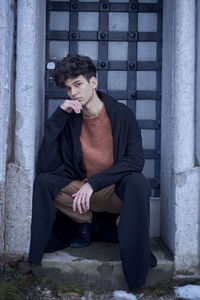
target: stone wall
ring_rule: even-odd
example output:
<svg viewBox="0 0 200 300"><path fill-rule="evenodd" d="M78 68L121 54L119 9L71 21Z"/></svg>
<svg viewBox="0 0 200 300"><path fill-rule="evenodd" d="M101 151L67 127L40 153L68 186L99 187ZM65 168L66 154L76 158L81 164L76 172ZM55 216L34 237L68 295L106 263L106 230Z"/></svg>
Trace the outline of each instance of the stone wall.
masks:
<svg viewBox="0 0 200 300"><path fill-rule="evenodd" d="M5 20L7 31L5 29L6 41L4 51L5 62L1 64L2 69L0 74L6 74L6 77L0 76L3 81L1 85L1 102L3 112L1 122L0 141L4 148L1 152L1 169L0 173L2 186L1 195L1 222L2 232L0 245L3 245L0 252L24 254L28 252L30 236L30 229L32 209L32 190L35 171L35 160L42 134L42 130L44 122L44 96L45 74L44 70L45 66L45 25L46 5L46 1L31 1L21 0L17 2L16 13L17 18L16 41L16 50L17 56L15 70L16 76L14 85L11 79L12 73L10 65L15 56L13 52L7 50L13 47L13 43L12 36L14 24L12 6L12 1L5 1L5 7L0 12L6 14Z"/></svg>
<svg viewBox="0 0 200 300"><path fill-rule="evenodd" d="M200 1L197 1L196 14L197 18L196 27L196 116L195 114L196 120L196 158L196 165L197 163L200 167L200 116L200 83L199 85L200 81Z"/></svg>
<svg viewBox="0 0 200 300"><path fill-rule="evenodd" d="M183 0L169 1L165 0L164 4L163 61L163 85L162 89L163 93L162 112L162 142L161 153L162 157L161 168L161 235L168 246L173 250L175 258L175 270L177 274L184 272L190 274L198 274L199 270L199 253L200 235L199 229L200 215L199 210L200 188L200 170L198 166L195 162L195 119L196 97L195 89L196 75L195 38L196 40L196 2L192 0Z"/></svg>
<svg viewBox="0 0 200 300"><path fill-rule="evenodd" d="M11 125L15 122L12 116L14 101L14 70L15 64L14 47L15 37L14 39L15 25L15 4L14 0L1 0L0 19L0 39L1 43L0 52L0 253L4 253L4 227L6 203L5 198L5 186L7 167L7 162L12 156L13 150L10 142L11 142L13 134L12 127Z"/></svg>
<svg viewBox="0 0 200 300"><path fill-rule="evenodd" d="M173 74L174 56L172 50L174 46L174 10L173 5L174 1L167 1L167 0L163 2L163 49L162 58L163 56L162 65L162 101L161 124L161 219L161 235L163 239L170 249L174 252L175 248L174 234L175 230L175 209L173 190L173 180L172 176L173 160L173 148L172 139L173 129L172 125L174 117L173 114L173 105L172 101L174 84L173 79Z"/></svg>

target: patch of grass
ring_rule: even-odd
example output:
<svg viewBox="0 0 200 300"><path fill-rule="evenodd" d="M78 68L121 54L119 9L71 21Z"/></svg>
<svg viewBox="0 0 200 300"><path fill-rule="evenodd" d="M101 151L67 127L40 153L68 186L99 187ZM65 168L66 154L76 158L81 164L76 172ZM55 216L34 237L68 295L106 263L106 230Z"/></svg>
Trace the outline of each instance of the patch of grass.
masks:
<svg viewBox="0 0 200 300"><path fill-rule="evenodd" d="M181 280L174 279L172 279L161 283L157 283L155 286L149 287L144 288L135 290L134 292L138 294L143 293L147 296L155 297L156 300L157 298L162 296L169 295L174 296L174 287L179 286L183 286L189 284L191 284L200 285L200 280L198 279L190 280L186 279L179 281ZM176 299L183 300L185 299L179 298Z"/></svg>
<svg viewBox="0 0 200 300"><path fill-rule="evenodd" d="M51 291L52 295L57 296L61 294L70 293L72 292L81 296L84 295L84 290L79 287L77 283L66 284L62 283L55 283L46 277L42 277L36 276L32 274L23 274L14 267L8 266L5 269L3 278L0 279L0 300L22 300L26 299L26 297L31 291L37 300L37 295L41 294L45 289L49 289Z"/></svg>
<svg viewBox="0 0 200 300"><path fill-rule="evenodd" d="M24 299L25 295L30 288L35 282L35 280L33 276L27 275L23 275L23 274L16 271L16 269L9 266L8 265L5 269L4 276L0 281L0 300L20 300Z"/></svg>
<svg viewBox="0 0 200 300"><path fill-rule="evenodd" d="M136 293L140 293L142 292L147 296L155 296L157 298L159 296L163 296L167 294L175 295L174 294L174 283L171 281L166 281L162 283L158 283L156 286L148 287L147 287L143 289L139 289L135 290Z"/></svg>
<svg viewBox="0 0 200 300"><path fill-rule="evenodd" d="M165 281L167 282L158 284L155 286L151 288L147 289L151 295L156 295L161 296L167 294L174 294L174 286L171 281Z"/></svg>
<svg viewBox="0 0 200 300"><path fill-rule="evenodd" d="M60 283L56 283L55 285L55 289L57 293L68 293L72 292L80 295L81 296L85 295L84 294L84 289L83 289L76 283L64 284Z"/></svg>

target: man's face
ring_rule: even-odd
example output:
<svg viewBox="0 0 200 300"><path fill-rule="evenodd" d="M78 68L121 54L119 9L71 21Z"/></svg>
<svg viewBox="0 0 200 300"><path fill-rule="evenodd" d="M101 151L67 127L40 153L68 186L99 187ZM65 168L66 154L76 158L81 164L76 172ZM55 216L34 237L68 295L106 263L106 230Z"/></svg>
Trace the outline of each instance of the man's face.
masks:
<svg viewBox="0 0 200 300"><path fill-rule="evenodd" d="M84 106L89 103L92 99L95 93L95 90L97 86L97 81L95 77L92 77L89 81L89 82L81 75L80 75L75 78L68 78L68 79L64 81L66 88L67 93L70 98L70 99L80 101L83 107Z"/></svg>

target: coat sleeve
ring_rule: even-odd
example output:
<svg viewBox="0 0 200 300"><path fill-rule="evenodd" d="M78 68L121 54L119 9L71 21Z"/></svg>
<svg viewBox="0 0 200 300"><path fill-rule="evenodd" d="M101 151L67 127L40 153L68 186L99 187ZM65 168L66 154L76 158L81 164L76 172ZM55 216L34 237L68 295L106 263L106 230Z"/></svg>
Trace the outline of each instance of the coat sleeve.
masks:
<svg viewBox="0 0 200 300"><path fill-rule="evenodd" d="M143 168L144 164L144 158L142 145L141 132L136 121L135 117L131 113L131 118L129 118L129 123L127 135L127 141L125 153L124 157L113 165L113 166L101 172L95 174L91 176L88 180L94 191L94 193L108 186L116 183L122 179L125 176L133 172L141 172ZM118 147L125 147L121 142Z"/></svg>
<svg viewBox="0 0 200 300"><path fill-rule="evenodd" d="M38 159L38 168L39 172L51 172L56 170L62 163L61 144L60 137L63 130L66 124L66 123L70 116L70 114L65 111L59 107L58 107L49 120L46 121L44 131L44 135L41 147L39 152Z"/></svg>

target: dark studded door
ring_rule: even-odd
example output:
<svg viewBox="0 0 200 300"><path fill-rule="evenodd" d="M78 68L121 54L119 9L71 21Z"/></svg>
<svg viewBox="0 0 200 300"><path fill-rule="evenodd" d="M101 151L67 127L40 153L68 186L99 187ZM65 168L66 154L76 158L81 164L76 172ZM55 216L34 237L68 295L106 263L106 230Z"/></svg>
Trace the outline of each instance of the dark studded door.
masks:
<svg viewBox="0 0 200 300"><path fill-rule="evenodd" d="M160 168L160 137L161 85L162 25L162 1L158 0L95 0L51 1L47 0L47 26L46 30L47 34L46 53L46 119L50 116L57 106L60 105L67 96L65 91L56 87L53 77L55 65L56 61L61 59L69 53L76 53L89 56L93 59L98 71L98 89L114 97L119 101L125 103L135 114L142 132L144 152L145 154L145 165L143 173L150 179L154 196L159 196Z"/></svg>

